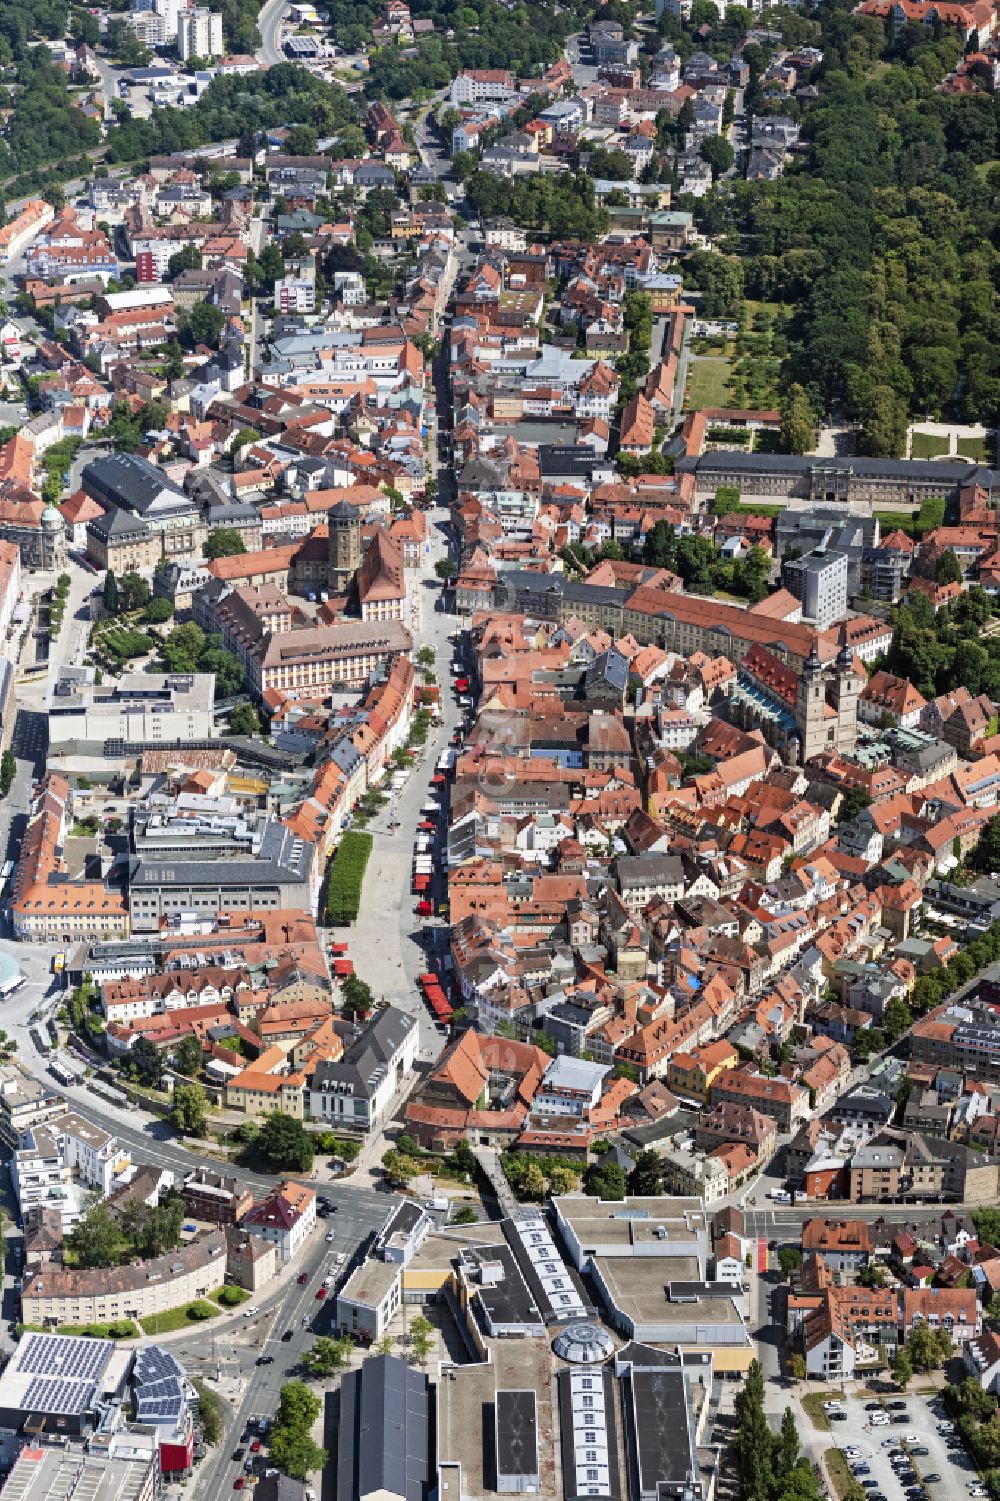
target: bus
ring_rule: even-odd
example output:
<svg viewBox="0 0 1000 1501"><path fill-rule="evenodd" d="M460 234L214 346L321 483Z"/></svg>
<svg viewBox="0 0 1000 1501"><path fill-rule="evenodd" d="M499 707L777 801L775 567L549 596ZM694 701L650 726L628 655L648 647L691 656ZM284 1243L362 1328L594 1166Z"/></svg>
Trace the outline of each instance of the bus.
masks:
<svg viewBox="0 0 1000 1501"><path fill-rule="evenodd" d="M56 974L61 974L65 968L66 955L65 951L60 951L55 954L52 961L52 971Z"/></svg>
<svg viewBox="0 0 1000 1501"><path fill-rule="evenodd" d="M52 1060L48 1066L50 1074L63 1086L70 1086L80 1082L80 1077L75 1070L58 1060Z"/></svg>

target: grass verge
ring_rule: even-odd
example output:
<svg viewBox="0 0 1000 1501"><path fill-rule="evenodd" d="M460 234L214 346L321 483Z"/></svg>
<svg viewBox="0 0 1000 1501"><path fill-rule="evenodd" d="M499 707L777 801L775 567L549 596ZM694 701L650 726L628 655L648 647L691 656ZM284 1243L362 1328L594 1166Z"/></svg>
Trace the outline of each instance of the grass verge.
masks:
<svg viewBox="0 0 1000 1501"><path fill-rule="evenodd" d="M831 1448L825 1451L824 1458L832 1486L838 1498L842 1498L847 1494L853 1480L846 1458L838 1448Z"/></svg>
<svg viewBox="0 0 1000 1501"><path fill-rule="evenodd" d="M217 1316L221 1311L217 1305L204 1299L196 1299L177 1308L164 1311L139 1320L143 1330L147 1335L154 1336L193 1326Z"/></svg>
<svg viewBox="0 0 1000 1501"><path fill-rule="evenodd" d="M822 1431L830 1431L831 1425L828 1417L822 1406L824 1401L837 1400L837 1393L829 1391L807 1392L802 1399L802 1406L809 1416L814 1427Z"/></svg>

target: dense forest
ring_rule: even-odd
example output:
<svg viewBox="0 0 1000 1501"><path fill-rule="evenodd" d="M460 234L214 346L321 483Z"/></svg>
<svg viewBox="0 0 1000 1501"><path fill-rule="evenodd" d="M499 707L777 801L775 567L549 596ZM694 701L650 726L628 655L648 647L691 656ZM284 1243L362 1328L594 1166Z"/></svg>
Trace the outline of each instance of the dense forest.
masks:
<svg viewBox="0 0 1000 1501"><path fill-rule="evenodd" d="M816 77L821 97L800 112L805 157L776 182L729 182L696 210L719 247L740 257L745 295L794 306L784 380L802 382L817 412L837 410L860 424L864 450L885 456L900 453L908 414L951 414L989 422L1000 416L1000 323L996 295L1000 225L1000 99L985 93L961 95L939 92L939 85L962 57L962 43L953 33L929 34L923 27L906 27L891 41L881 21L853 16L844 4L828 0L816 9L824 58Z"/></svg>

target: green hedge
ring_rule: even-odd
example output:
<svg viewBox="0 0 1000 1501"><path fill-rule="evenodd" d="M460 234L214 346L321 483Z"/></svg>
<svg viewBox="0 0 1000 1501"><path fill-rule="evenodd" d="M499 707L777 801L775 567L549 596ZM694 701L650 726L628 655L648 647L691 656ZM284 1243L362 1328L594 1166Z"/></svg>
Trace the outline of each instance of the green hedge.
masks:
<svg viewBox="0 0 1000 1501"><path fill-rule="evenodd" d="M329 925L342 925L354 922L358 916L363 879L373 846L373 837L367 833L356 831L346 831L331 863L328 885L326 909L327 921Z"/></svg>

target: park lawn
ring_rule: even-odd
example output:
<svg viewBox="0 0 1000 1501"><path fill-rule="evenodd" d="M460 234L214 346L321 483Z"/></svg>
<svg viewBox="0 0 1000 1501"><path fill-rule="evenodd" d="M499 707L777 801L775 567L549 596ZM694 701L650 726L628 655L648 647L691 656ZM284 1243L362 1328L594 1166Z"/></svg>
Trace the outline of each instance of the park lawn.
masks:
<svg viewBox="0 0 1000 1501"><path fill-rule="evenodd" d="M961 438L957 440L956 446L958 454L977 463L986 463L990 461L988 440L984 437L976 438Z"/></svg>
<svg viewBox="0 0 1000 1501"><path fill-rule="evenodd" d="M911 452L913 459L932 459L949 451L949 439L938 435L916 432L912 436Z"/></svg>
<svg viewBox="0 0 1000 1501"><path fill-rule="evenodd" d="M829 1431L831 1427L830 1421L822 1406L824 1401L838 1400L838 1393L831 1391L820 1391L818 1392L807 1392L801 1399L803 1408L809 1416L815 1428L825 1431Z"/></svg>
<svg viewBox="0 0 1000 1501"><path fill-rule="evenodd" d="M205 1299L196 1299L177 1308L172 1309L140 1319L140 1323L146 1335L155 1336L207 1322L209 1318L221 1311ZM196 1305L213 1311L203 1319L191 1317L191 1311Z"/></svg>
<svg viewBox="0 0 1000 1501"><path fill-rule="evenodd" d="M751 329L754 316L758 311L764 311L773 319L779 314L787 311L786 305L778 302L758 301L748 299L743 303L749 314Z"/></svg>
<svg viewBox="0 0 1000 1501"><path fill-rule="evenodd" d="M725 408L729 401L727 385L731 370L731 360L727 357L692 357L689 365L684 407L685 411L697 411L709 408Z"/></svg>

